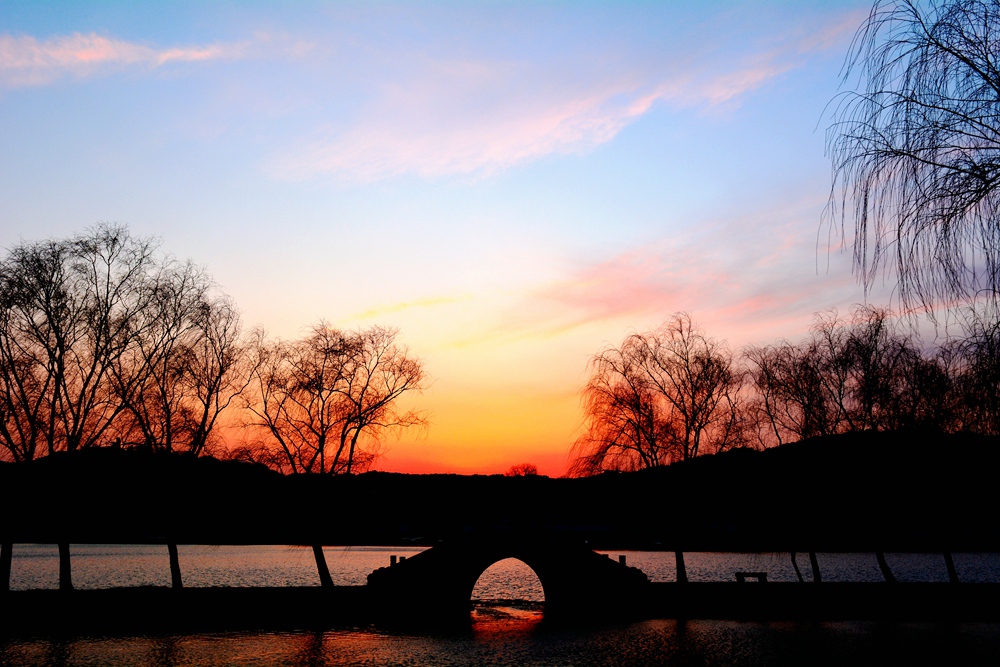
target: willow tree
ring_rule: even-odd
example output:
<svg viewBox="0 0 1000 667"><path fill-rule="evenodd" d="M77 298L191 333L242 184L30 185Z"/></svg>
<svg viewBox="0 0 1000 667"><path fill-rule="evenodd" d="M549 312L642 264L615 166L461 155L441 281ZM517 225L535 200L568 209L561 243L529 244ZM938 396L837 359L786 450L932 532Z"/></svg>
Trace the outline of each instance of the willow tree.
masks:
<svg viewBox="0 0 1000 667"><path fill-rule="evenodd" d="M608 346L590 361L591 376L583 392L587 431L575 442L573 470L576 474L591 474L605 470L631 470L654 467L692 458L706 451L716 452L742 442L739 397L742 375L735 367L732 355L724 344L702 333L686 313L677 313L653 331L629 334L619 347Z"/></svg>
<svg viewBox="0 0 1000 667"><path fill-rule="evenodd" d="M827 135L828 153L832 159L833 183L827 212L835 225L853 221L855 266L867 286L873 284L882 269L894 269L903 302L929 308L939 299L967 298L983 290L995 297L1000 289L1000 120L1000 3L995 0L879 0L855 35L845 68L845 84L855 89L843 92L834 107L834 118Z"/></svg>

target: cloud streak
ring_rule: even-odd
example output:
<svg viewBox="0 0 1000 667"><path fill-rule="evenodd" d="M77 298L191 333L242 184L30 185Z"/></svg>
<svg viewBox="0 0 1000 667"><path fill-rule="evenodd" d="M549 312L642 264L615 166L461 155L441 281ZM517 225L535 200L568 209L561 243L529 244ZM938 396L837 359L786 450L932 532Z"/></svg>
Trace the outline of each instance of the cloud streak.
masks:
<svg viewBox="0 0 1000 667"><path fill-rule="evenodd" d="M733 103L806 62L812 53L836 47L847 35L853 24L846 20L807 33L783 36L777 45L748 54L717 50L674 57L634 58L632 64L516 62L497 60L447 60L415 59L395 81L382 86L352 124L325 127L277 160L271 171L280 178L300 181L324 176L359 184L413 175L428 179L458 175L485 176L548 156L585 153L614 139L623 129L659 105L676 108L715 107Z"/></svg>
<svg viewBox="0 0 1000 667"><path fill-rule="evenodd" d="M823 202L805 200L791 203L783 210L774 210L738 220L699 225L696 230L633 249L596 262L581 264L560 280L536 288L502 318L504 323L486 334L486 338L559 335L586 325L615 320L636 327L651 326L674 311L690 311L700 320L721 326L724 335L750 341L757 333L791 335L808 325L814 312L831 307L845 307L864 297L850 269L851 255L836 248L829 249L830 268L817 266L817 252L825 265L827 249L816 247L816 221Z"/></svg>
<svg viewBox="0 0 1000 667"><path fill-rule="evenodd" d="M372 308L355 314L349 317L350 320L368 320L395 314L408 310L418 308L428 308L458 303L471 300L472 295L466 294L458 296L429 297L412 301L396 303L391 305Z"/></svg>
<svg viewBox="0 0 1000 667"><path fill-rule="evenodd" d="M18 36L7 34L0 35L0 86L10 88L47 85L63 78L81 78L132 67L155 69L171 63L193 62L239 58L246 54L248 43L221 43L158 49L145 45L92 33L75 33L43 40L27 35Z"/></svg>

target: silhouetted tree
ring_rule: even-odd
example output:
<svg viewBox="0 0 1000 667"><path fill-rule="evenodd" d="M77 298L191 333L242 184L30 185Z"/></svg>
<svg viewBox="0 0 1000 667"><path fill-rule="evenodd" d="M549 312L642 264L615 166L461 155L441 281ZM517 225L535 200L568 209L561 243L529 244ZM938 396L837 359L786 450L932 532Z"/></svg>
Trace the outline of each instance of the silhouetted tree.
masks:
<svg viewBox="0 0 1000 667"><path fill-rule="evenodd" d="M526 463L510 466L504 476L513 477L536 476L538 475L538 468L534 464Z"/></svg>
<svg viewBox="0 0 1000 667"><path fill-rule="evenodd" d="M944 431L955 429L957 411L955 401L955 354L951 346L942 346L933 354L924 354L911 333L904 332L888 310L858 305L848 321L832 313L819 316L808 339L797 345L786 342L773 346L748 348L745 352L754 388L759 437L769 444L850 431L881 430L922 427Z"/></svg>
<svg viewBox="0 0 1000 667"><path fill-rule="evenodd" d="M918 301L929 307L934 298L965 297L984 287L995 295L1000 287L1000 119L1000 4L994 0L878 0L855 36L845 71L845 83L859 74L858 90L844 93L835 109L834 121L828 131L828 150L833 162L833 184L828 211L841 224L849 214L855 225L854 263L868 285L888 259L895 265L900 292L905 302Z"/></svg>
<svg viewBox="0 0 1000 667"><path fill-rule="evenodd" d="M705 443L714 451L720 451L741 442L738 406L738 390L743 378L734 367L732 356L725 345L705 335L695 327L687 313L680 313L673 316L662 326L643 339L647 373L658 399L662 400L667 410L671 448L684 460L699 456Z"/></svg>
<svg viewBox="0 0 1000 667"><path fill-rule="evenodd" d="M343 408L338 400L338 385L342 385L347 342L343 334L321 323L305 338L297 342L267 341L262 332L258 332L253 383L257 395L248 397L247 407L257 418L256 425L266 428L285 456L284 463L291 472L327 472L332 466L326 466L327 452L336 438L339 425L343 420Z"/></svg>
<svg viewBox="0 0 1000 667"><path fill-rule="evenodd" d="M797 346L784 341L772 346L747 348L744 355L750 366L749 375L753 387L756 391L755 404L759 439L767 445L787 442L836 432L838 425L838 410L831 402L824 384L823 369L825 365L816 340Z"/></svg>
<svg viewBox="0 0 1000 667"><path fill-rule="evenodd" d="M61 450L71 451L99 444L114 432L116 420L125 408L120 395L133 391L141 376L141 368L126 368L120 363L134 352L140 340L155 326L154 290L150 288L149 274L156 268L152 241L132 238L123 226L102 225L71 239L22 244L11 250L0 268L0 291L3 301L0 322L0 375L3 379L3 447L18 461Z"/></svg>
<svg viewBox="0 0 1000 667"><path fill-rule="evenodd" d="M959 366L954 342L949 342L934 350L921 354L914 346L907 350L902 360L902 367L899 379L901 387L893 393L894 404L887 425L888 429L918 428L944 432L955 432L961 429L961 399L958 393Z"/></svg>
<svg viewBox="0 0 1000 667"><path fill-rule="evenodd" d="M125 442L146 447L153 450L173 451L184 440L190 440L184 402L182 349L193 335L195 315L210 289L208 278L191 264L179 265L169 261L151 278L149 286L151 297L147 306L155 315L146 331L127 352L112 365L112 377L120 399L126 407L131 420L123 419L120 436Z"/></svg>
<svg viewBox="0 0 1000 667"><path fill-rule="evenodd" d="M380 327L344 332L320 323L303 339L293 342L268 342L261 333L258 337L253 382L256 396L248 397L247 407L256 418L256 425L266 430L283 455L283 464L290 472L349 473L367 467L378 453L377 448L383 431L423 425L426 419L418 412L401 410L398 401L406 392L421 390L424 374L421 363L395 342L397 331Z"/></svg>
<svg viewBox="0 0 1000 667"><path fill-rule="evenodd" d="M155 335L144 338L132 363L144 369L141 381L133 393L122 397L129 409L131 430L139 433L138 443L155 450L185 452L198 456L204 451L221 414L246 387L250 380L248 344L241 338L241 324L238 312L227 297L212 295L210 284L201 278L200 273L185 269L164 287L161 324L154 329Z"/></svg>
<svg viewBox="0 0 1000 667"><path fill-rule="evenodd" d="M197 456L211 443L210 439L221 414L248 388L253 370L250 366L249 344L241 335L241 323L238 310L228 297L220 297L202 303L197 312L194 337L181 351L184 382L188 392L187 408L191 425L189 451Z"/></svg>
<svg viewBox="0 0 1000 667"><path fill-rule="evenodd" d="M426 419L420 411L400 411L399 399L408 392L421 390L425 375L421 362L410 355L408 349L395 343L398 329L375 326L348 334L352 355L348 357L344 375L345 381L341 396L346 411L334 462L346 460L345 472L350 474L354 465L358 463L369 465L378 452L376 448L384 431L426 425ZM364 450L358 450L362 437L366 439Z"/></svg>
<svg viewBox="0 0 1000 667"><path fill-rule="evenodd" d="M16 462L54 453L121 442L169 451L201 453L220 414L247 382L239 368L244 355L239 340L239 317L231 303L216 291L206 274L189 263L180 263L159 255L153 240L134 238L123 225L102 224L72 238L15 245L0 265L0 447ZM69 544L60 544L60 587L72 588ZM179 585L176 544L169 545L173 581Z"/></svg>
<svg viewBox="0 0 1000 667"><path fill-rule="evenodd" d="M641 335L634 334L627 337L619 348L608 346L590 360L591 376L582 394L586 419L586 433L578 439L574 447L575 460L570 470L576 474L592 474L605 470L633 470L664 465L669 462L662 409L653 394L651 384L643 367Z"/></svg>
<svg viewBox="0 0 1000 667"><path fill-rule="evenodd" d="M591 360L591 378L583 392L588 431L574 444L575 461L572 470L577 474L591 474L604 470L631 470L668 464L674 460L684 460L698 456L706 445L712 451L719 451L743 442L739 392L743 376L734 366L732 356L724 345L700 332L686 313L677 313L654 331L628 335L620 348L608 347Z"/></svg>
<svg viewBox="0 0 1000 667"><path fill-rule="evenodd" d="M823 340L837 339L841 347L831 342L828 359L835 369L839 406L848 431L876 430L887 430L899 424L893 409L899 404L899 393L904 389L908 357L918 352L912 349L910 339L898 333L888 310L867 306L855 307L850 323L842 327L835 317L821 319L816 327ZM843 336L837 336L831 332L837 328L843 328Z"/></svg>
<svg viewBox="0 0 1000 667"><path fill-rule="evenodd" d="M239 341L239 313L201 269L160 256L152 239L136 239L121 225L101 225L69 239L19 244L0 264L0 444L13 460L27 460L42 455L116 442L172 451L202 452L219 416L245 384L245 346Z"/></svg>
<svg viewBox="0 0 1000 667"><path fill-rule="evenodd" d="M979 304L965 309L963 323L964 337L957 345L958 366L957 377L962 430L990 435L1000 435L1000 319L996 308L991 304Z"/></svg>

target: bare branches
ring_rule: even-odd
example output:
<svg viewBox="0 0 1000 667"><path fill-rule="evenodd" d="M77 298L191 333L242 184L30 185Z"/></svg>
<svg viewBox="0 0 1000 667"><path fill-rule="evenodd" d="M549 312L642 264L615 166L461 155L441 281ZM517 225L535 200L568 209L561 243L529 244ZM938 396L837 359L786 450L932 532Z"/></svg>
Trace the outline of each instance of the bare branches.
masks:
<svg viewBox="0 0 1000 667"><path fill-rule="evenodd" d="M606 347L590 361L590 379L583 393L587 431L574 443L571 473L581 475L655 467L738 446L770 447L803 439L850 432L909 430L1000 434L1000 310L992 302L963 310L964 336L927 350L887 309L856 305L848 318L830 312L817 315L809 337L798 343L783 341L767 346L750 346L735 360L724 346L696 330L686 314L677 314L655 331L627 336L620 347Z"/></svg>
<svg viewBox="0 0 1000 667"><path fill-rule="evenodd" d="M632 470L659 466L697 456L706 444L713 452L724 449L739 441L740 432L736 425L741 377L734 369L732 357L723 344L705 336L695 328L687 314L677 313L655 331L627 336L619 348L608 347L590 360L591 376L583 395L588 431L574 444L575 459L571 473L590 474L604 470Z"/></svg>
<svg viewBox="0 0 1000 667"><path fill-rule="evenodd" d="M424 374L420 361L412 357L407 349L396 344L397 330L380 327L344 332L320 322L304 339L292 342L268 342L260 334L256 347L256 369L253 375L254 396L248 397L247 407L256 417L255 425L266 430L283 456L284 467L291 472L348 473L364 469L374 462L383 432L426 424L421 412L399 410L399 400L405 393L421 390Z"/></svg>
<svg viewBox="0 0 1000 667"><path fill-rule="evenodd" d="M13 388L22 423L32 423L30 440L6 441L7 448L36 456L41 445L47 453L93 446L103 440L124 407L115 386L131 388L135 377L112 379L114 366L133 351L152 322L149 312L151 294L145 279L152 266L154 246L148 241L132 239L123 227L103 225L83 235L64 241L51 241L15 247L4 263L3 273L5 301L0 341L6 377L20 377L7 386L8 401Z"/></svg>
<svg viewBox="0 0 1000 667"><path fill-rule="evenodd" d="M945 345L933 354L923 353L913 336L902 331L888 310L858 306L846 321L832 312L818 316L810 337L798 345L782 341L774 346L748 348L745 354L754 391L761 441L773 444L842 432L869 430L889 430L918 427L947 431L958 429L954 388L961 371L951 345Z"/></svg>
<svg viewBox="0 0 1000 667"><path fill-rule="evenodd" d="M255 426L263 429L268 439L231 453L287 471L349 473L369 468L377 458L384 433L427 424L423 413L402 408L402 396L421 389L425 376L421 362L396 341L398 330L380 327L344 332L320 322L302 341L268 341L260 330L244 338L239 312L201 268L160 255L153 240L133 238L124 226L102 225L70 239L18 244L0 263L0 457L17 461L94 446L115 445L197 455L218 449L217 425L239 395Z"/></svg>
<svg viewBox="0 0 1000 667"><path fill-rule="evenodd" d="M843 224L848 216L854 220L854 262L866 286L873 283L880 268L894 267L904 305L920 304L929 309L935 299L967 298L983 288L995 293L1000 289L1000 91L1000 4L994 0L946 0L918 3L911 0L879 0L855 36L845 71L845 82L858 75L861 89L842 94L827 134L827 148L833 164L833 184L827 212L830 222Z"/></svg>
<svg viewBox="0 0 1000 667"><path fill-rule="evenodd" d="M199 268L159 256L154 241L132 237L123 225L100 225L74 238L22 244L12 249L0 265L0 444L16 460L113 443L201 453L219 414L242 388L235 369L240 362L239 317L224 296L217 296L211 280Z"/></svg>

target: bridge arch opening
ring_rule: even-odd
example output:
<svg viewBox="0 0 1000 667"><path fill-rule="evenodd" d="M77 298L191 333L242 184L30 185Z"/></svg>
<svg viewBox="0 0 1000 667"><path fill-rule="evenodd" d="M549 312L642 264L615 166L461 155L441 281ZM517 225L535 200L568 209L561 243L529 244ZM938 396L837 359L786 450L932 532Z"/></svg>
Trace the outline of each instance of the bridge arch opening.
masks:
<svg viewBox="0 0 1000 667"><path fill-rule="evenodd" d="M540 579L533 569L522 560L515 558L504 558L487 567L479 576L472 590L471 601L477 602L521 601L542 604L545 600L544 589Z"/></svg>
<svg viewBox="0 0 1000 667"><path fill-rule="evenodd" d="M479 633L529 631L541 620L545 598L544 586L534 570L522 560L515 558L504 558L493 563L480 574L472 590L470 601L471 615L474 629Z"/></svg>

